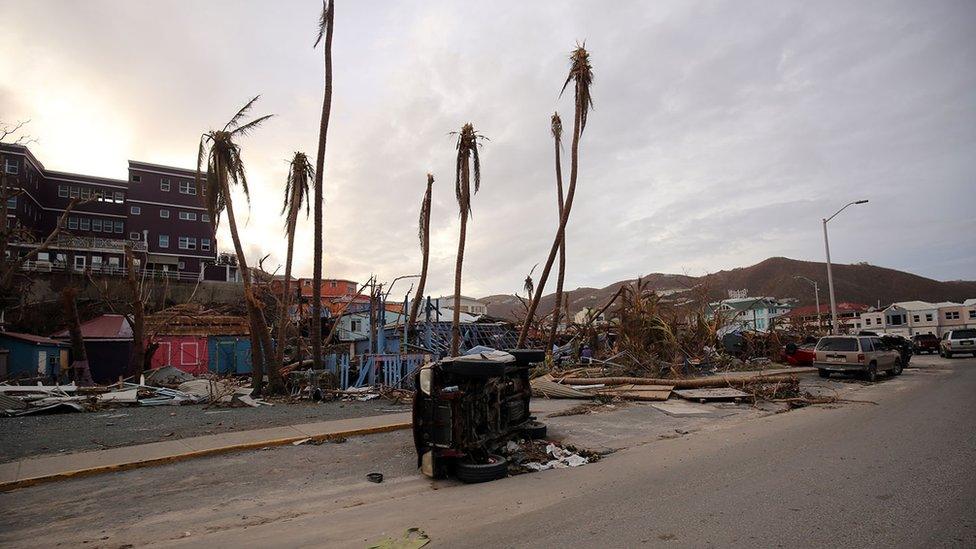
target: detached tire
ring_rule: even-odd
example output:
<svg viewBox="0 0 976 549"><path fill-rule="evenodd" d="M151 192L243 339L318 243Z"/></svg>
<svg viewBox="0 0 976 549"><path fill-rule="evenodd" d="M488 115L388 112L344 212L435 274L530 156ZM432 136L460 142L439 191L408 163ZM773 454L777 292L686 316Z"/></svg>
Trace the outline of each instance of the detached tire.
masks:
<svg viewBox="0 0 976 549"><path fill-rule="evenodd" d="M496 480L503 478L507 475L507 461L504 457L496 455L488 455L488 463L474 463L462 460L457 462L455 468L455 475L457 479L465 483L478 483Z"/></svg>
<svg viewBox="0 0 976 549"><path fill-rule="evenodd" d="M541 422L535 421L531 421L526 423L524 427L521 430L525 437L531 439L544 439L547 435L547 426Z"/></svg>
<svg viewBox="0 0 976 549"><path fill-rule="evenodd" d="M866 380L872 383L877 382L878 376L877 370L877 366L875 363L871 363L865 373Z"/></svg>

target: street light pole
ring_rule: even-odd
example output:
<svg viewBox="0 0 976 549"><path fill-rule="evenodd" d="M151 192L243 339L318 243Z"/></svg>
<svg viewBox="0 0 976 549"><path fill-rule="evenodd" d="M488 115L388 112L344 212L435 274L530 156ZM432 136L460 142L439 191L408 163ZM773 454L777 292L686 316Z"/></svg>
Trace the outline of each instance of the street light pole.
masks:
<svg viewBox="0 0 976 549"><path fill-rule="evenodd" d="M817 316L817 322L818 334L820 329L822 329L822 322L820 305L819 296L819 286L816 281L801 275L794 275L793 279L800 279L805 280L812 284L814 288L815 292L815 297Z"/></svg>
<svg viewBox="0 0 976 549"><path fill-rule="evenodd" d="M831 310L831 332L834 336L838 334L839 323L837 315L836 302L832 274L827 227L827 223L839 214L849 206L867 203L868 199L863 199L848 203L832 215L822 220L823 226L827 271L829 295Z"/></svg>

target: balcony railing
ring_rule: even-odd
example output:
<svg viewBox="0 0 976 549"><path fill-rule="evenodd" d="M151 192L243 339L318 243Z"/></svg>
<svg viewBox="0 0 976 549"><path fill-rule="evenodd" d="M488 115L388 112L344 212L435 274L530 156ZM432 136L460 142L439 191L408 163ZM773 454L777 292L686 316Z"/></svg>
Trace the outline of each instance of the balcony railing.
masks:
<svg viewBox="0 0 976 549"><path fill-rule="evenodd" d="M145 252L148 250L146 242L112 238L85 236L75 236L59 235L49 248L93 250L112 252L123 253L127 245L131 245L134 252ZM39 240L15 239L9 243L13 245L17 245L36 246L40 244Z"/></svg>
<svg viewBox="0 0 976 549"><path fill-rule="evenodd" d="M20 269L27 272L48 273L65 273L72 272L81 274L88 272L95 275L125 276L126 272L123 266L110 264L76 265L70 265L64 262L56 261L40 261L35 260L25 262ZM173 270L145 269L136 267L135 271L138 277L144 277L182 281L196 281L202 278L202 273Z"/></svg>

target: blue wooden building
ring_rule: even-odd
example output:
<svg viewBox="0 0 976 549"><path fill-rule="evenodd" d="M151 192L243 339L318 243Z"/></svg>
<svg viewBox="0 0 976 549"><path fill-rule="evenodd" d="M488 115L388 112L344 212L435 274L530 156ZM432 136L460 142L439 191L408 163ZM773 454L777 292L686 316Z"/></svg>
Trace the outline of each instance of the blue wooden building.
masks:
<svg viewBox="0 0 976 549"><path fill-rule="evenodd" d="M12 378L25 377L40 377L57 378L61 370L68 367L69 344L63 342L37 335L14 332L0 332L0 348L7 350L6 377Z"/></svg>

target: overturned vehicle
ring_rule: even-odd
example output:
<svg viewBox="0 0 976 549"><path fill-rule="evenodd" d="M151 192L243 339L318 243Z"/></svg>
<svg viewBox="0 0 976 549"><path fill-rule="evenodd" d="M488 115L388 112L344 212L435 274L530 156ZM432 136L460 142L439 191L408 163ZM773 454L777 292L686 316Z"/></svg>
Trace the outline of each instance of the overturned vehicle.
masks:
<svg viewBox="0 0 976 549"><path fill-rule="evenodd" d="M451 475L464 482L484 482L507 476L508 462L496 451L513 437L540 438L546 437L546 426L536 421L530 414L531 387L529 381L530 365L543 361L545 354L543 350L511 350L506 352L485 348L475 348L463 356L447 358L425 366L418 371L414 380L416 389L413 405L413 433L421 472L435 479Z"/></svg>

